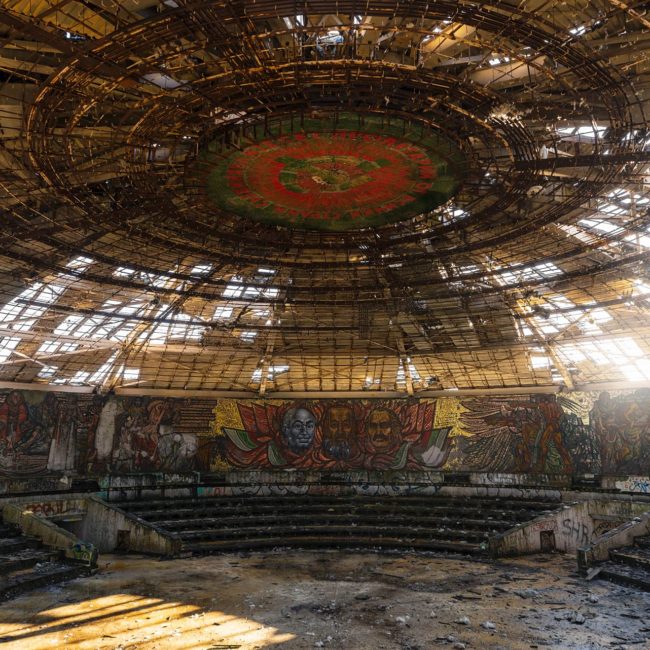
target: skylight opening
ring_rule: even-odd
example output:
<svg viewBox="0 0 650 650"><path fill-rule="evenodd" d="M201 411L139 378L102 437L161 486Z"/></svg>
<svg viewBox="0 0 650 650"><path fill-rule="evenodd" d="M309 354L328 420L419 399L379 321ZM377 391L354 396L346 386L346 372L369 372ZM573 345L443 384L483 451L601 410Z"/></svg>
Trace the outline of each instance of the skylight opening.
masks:
<svg viewBox="0 0 650 650"><path fill-rule="evenodd" d="M531 356L530 359L533 370L544 369L549 369L551 366L551 361L549 357L545 356Z"/></svg>
<svg viewBox="0 0 650 650"><path fill-rule="evenodd" d="M109 359L100 366L92 375L89 379L89 383L96 385L101 385L107 378L109 374L113 367L115 361L117 357L117 351L111 355Z"/></svg>
<svg viewBox="0 0 650 650"><path fill-rule="evenodd" d="M569 33L574 36L581 36L585 34L588 28L584 25L580 25L569 29Z"/></svg>
<svg viewBox="0 0 650 650"><path fill-rule="evenodd" d="M173 316L173 322L164 321L153 324L151 330L141 333L138 339L152 345L165 345L169 340L182 341L197 341L201 339L207 330L206 325L201 321L197 322L195 318L185 313L180 312ZM157 318L168 318L170 311L170 305L162 304L157 313Z"/></svg>
<svg viewBox="0 0 650 650"><path fill-rule="evenodd" d="M233 276L229 284L227 284L222 294L226 298L236 298L253 299L264 298L273 299L278 297L279 293L279 289L274 287L266 287L246 285L240 276ZM270 269L266 269L268 275L275 272Z"/></svg>
<svg viewBox="0 0 650 650"><path fill-rule="evenodd" d="M78 256L69 261L66 265L66 268L83 271L87 269L90 265L94 263L94 260L91 258L83 256Z"/></svg>
<svg viewBox="0 0 650 650"><path fill-rule="evenodd" d="M15 337L0 337L0 362L5 362L11 355L22 339Z"/></svg>
<svg viewBox="0 0 650 650"><path fill-rule="evenodd" d="M498 55L500 56L493 56L490 60L489 58L488 63L490 66L494 66L501 65L507 63L509 63L511 60L509 56L504 56Z"/></svg>
<svg viewBox="0 0 650 650"><path fill-rule="evenodd" d="M45 285L38 282L22 292L3 306L0 310L0 323L14 323L12 329L19 331L29 331L35 323L47 310L48 306L55 302L60 295L65 290L64 286L56 284ZM37 303L42 303L37 305L30 305L27 301Z"/></svg>
<svg viewBox="0 0 650 650"><path fill-rule="evenodd" d="M239 336L239 338L243 341L251 342L255 339L257 335L257 331L242 331Z"/></svg>
<svg viewBox="0 0 650 650"><path fill-rule="evenodd" d="M233 308L226 306L218 306L215 310L213 318L216 320L227 320L232 316L233 312Z"/></svg>
<svg viewBox="0 0 650 650"><path fill-rule="evenodd" d="M620 373L629 381L641 381L650 380L650 361L636 341L631 336L611 339L599 339L597 346L591 341L564 344L556 347L558 355L569 364L573 364L580 369L583 364L588 363L601 367L610 367L611 371Z"/></svg>
<svg viewBox="0 0 650 650"><path fill-rule="evenodd" d="M605 220L586 219L582 219L577 223L581 226L588 229L607 234L611 234L618 231L622 232L622 228L619 226Z"/></svg>
<svg viewBox="0 0 650 650"><path fill-rule="evenodd" d="M54 341L48 340L43 342L37 351L38 354L52 354L61 351L61 349L65 344L64 342ZM75 345L74 343L70 345Z"/></svg>
<svg viewBox="0 0 650 650"><path fill-rule="evenodd" d="M71 335L79 324L87 317L78 315L69 315L54 329L53 334L56 335Z"/></svg>
<svg viewBox="0 0 650 650"><path fill-rule="evenodd" d="M123 381L134 381L139 379L140 375L140 370L137 368L124 368L122 371L122 377Z"/></svg>
<svg viewBox="0 0 650 650"><path fill-rule="evenodd" d="M574 135L574 139L596 140L606 132L608 127L603 125L583 125L581 126L576 126L560 127L556 129L556 133L561 136L569 138Z"/></svg>
<svg viewBox="0 0 650 650"><path fill-rule="evenodd" d="M638 235L629 235L625 237L625 241L627 241L636 244L645 248L650 248L650 235Z"/></svg>
<svg viewBox="0 0 650 650"><path fill-rule="evenodd" d="M440 212L440 220L442 224L453 223L459 221L468 217L470 213L458 207L452 206L445 206Z"/></svg>
<svg viewBox="0 0 650 650"><path fill-rule="evenodd" d="M43 379L49 379L54 377L58 371L58 366L46 366L41 367L40 371L38 372L37 377Z"/></svg>
<svg viewBox="0 0 650 650"><path fill-rule="evenodd" d="M226 286L224 290L222 295L227 298L237 298L241 296L244 290L243 281L240 276L233 276L230 281Z"/></svg>
<svg viewBox="0 0 650 650"><path fill-rule="evenodd" d="M87 371L77 371L69 380L69 384L79 385L87 384L91 373Z"/></svg>
<svg viewBox="0 0 650 650"><path fill-rule="evenodd" d="M397 386L406 387L406 370L403 362L400 362L397 369L396 378L395 382ZM421 377L416 367L412 362L410 358L406 358L406 366L410 375L412 382L417 382L421 380Z"/></svg>
<svg viewBox="0 0 650 650"><path fill-rule="evenodd" d="M269 365L267 372L267 379L272 380L277 376L284 373L288 372L290 368L289 365L281 364L277 365ZM262 377L262 367L257 367L252 374L251 379L253 382L257 382L261 381Z"/></svg>
<svg viewBox="0 0 650 650"><path fill-rule="evenodd" d="M210 273L213 267L212 264L201 264L193 267L190 272L191 275L204 275Z"/></svg>
<svg viewBox="0 0 650 650"><path fill-rule="evenodd" d="M75 351L79 348L78 344L69 342L61 341L45 340L37 350L37 355L47 355L57 353L62 353Z"/></svg>
<svg viewBox="0 0 650 650"><path fill-rule="evenodd" d="M508 270L502 271L495 277L498 282L503 285L511 285L540 279L556 277L563 274L563 271L555 265L549 262L544 262L531 267L515 266L508 267Z"/></svg>
<svg viewBox="0 0 650 650"><path fill-rule="evenodd" d="M135 269L130 268L126 267L117 267L113 272L113 276L118 277L131 277L136 273Z"/></svg>

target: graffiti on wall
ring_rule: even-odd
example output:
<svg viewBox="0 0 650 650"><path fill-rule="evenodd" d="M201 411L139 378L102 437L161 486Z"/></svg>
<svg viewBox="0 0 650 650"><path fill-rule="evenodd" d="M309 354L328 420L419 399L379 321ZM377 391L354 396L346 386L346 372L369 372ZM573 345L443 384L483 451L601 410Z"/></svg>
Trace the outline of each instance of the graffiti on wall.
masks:
<svg viewBox="0 0 650 650"><path fill-rule="evenodd" d="M89 475L160 472L226 471L230 469L377 470L423 470L468 471L497 475L524 473L562 474L588 473L637 478L634 491L646 491L650 474L650 390L640 389L629 393L578 393L508 397L452 397L435 400L221 400L107 396L15 390L0 391L0 476L19 479L48 474Z"/></svg>
<svg viewBox="0 0 650 650"><path fill-rule="evenodd" d="M393 400L316 401L257 402L253 401L220 402L215 413L215 433L225 438L225 458L230 465L238 468L257 467L274 468L391 470L433 468L443 466L449 452L449 428L434 428L435 402L430 400L416 402Z"/></svg>

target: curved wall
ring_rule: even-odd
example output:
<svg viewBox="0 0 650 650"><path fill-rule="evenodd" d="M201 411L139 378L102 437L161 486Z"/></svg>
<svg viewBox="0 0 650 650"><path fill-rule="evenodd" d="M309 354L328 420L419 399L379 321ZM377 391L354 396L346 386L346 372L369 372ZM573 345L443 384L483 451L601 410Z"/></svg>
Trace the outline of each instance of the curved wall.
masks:
<svg viewBox="0 0 650 650"><path fill-rule="evenodd" d="M45 485L64 487L73 479L98 478L113 475L163 473L225 473L244 470L323 472L367 471L378 472L472 472L553 475L591 474L624 478L639 491L650 491L650 481L642 482L650 473L650 391L643 389L631 392L429 399L283 400L251 400L104 396L83 394L9 390L0 391L0 492L39 490Z"/></svg>

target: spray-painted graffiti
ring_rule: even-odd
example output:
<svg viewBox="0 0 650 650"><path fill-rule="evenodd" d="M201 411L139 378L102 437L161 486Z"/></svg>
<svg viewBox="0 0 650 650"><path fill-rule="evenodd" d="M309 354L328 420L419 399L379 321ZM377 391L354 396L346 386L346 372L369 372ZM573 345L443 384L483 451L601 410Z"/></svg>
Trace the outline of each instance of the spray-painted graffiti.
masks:
<svg viewBox="0 0 650 650"><path fill-rule="evenodd" d="M628 492L634 492L646 494L650 494L650 477L630 477L622 481L615 481L615 488L621 491Z"/></svg>
<svg viewBox="0 0 650 650"><path fill-rule="evenodd" d="M588 526L584 523L569 518L565 518L561 524L561 534L565 537L572 540L577 546L581 545L588 544L591 538L591 532Z"/></svg>
<svg viewBox="0 0 650 650"><path fill-rule="evenodd" d="M98 552L96 548L93 544L80 541L73 545L67 555L80 562L82 562L91 566L95 566L97 562Z"/></svg>
<svg viewBox="0 0 650 650"><path fill-rule="evenodd" d="M285 467L335 470L353 468L391 470L440 467L445 461L449 451L448 428L434 429L435 402L431 401L413 402L356 400L352 401L322 401L265 403L257 402L237 402L234 409L231 404L224 404L223 412L217 407L215 422L217 432L226 438L225 452L227 462L236 467Z"/></svg>
<svg viewBox="0 0 650 650"><path fill-rule="evenodd" d="M36 515L44 517L52 517L63 514L67 509L67 505L63 500L54 501L29 504L28 509Z"/></svg>

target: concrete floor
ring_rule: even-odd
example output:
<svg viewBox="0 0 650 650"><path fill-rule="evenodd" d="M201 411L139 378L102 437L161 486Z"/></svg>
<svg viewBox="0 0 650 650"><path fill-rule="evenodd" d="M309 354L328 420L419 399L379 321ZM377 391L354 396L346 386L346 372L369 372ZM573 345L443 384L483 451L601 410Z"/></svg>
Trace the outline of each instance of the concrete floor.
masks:
<svg viewBox="0 0 650 650"><path fill-rule="evenodd" d="M576 575L574 559L559 555L495 562L417 555L381 555L341 551L323 552L299 552L278 549L274 552L165 561L141 557L101 556L99 574L25 595L0 605L0 644L4 650L34 650L43 648L90 649L231 649L276 648L280 650L316 648L374 650L427 650L435 648L517 649L540 648L650 648L650 595L602 582L587 582Z"/></svg>

